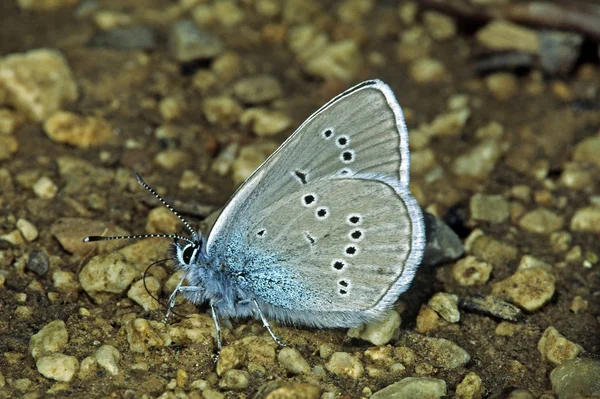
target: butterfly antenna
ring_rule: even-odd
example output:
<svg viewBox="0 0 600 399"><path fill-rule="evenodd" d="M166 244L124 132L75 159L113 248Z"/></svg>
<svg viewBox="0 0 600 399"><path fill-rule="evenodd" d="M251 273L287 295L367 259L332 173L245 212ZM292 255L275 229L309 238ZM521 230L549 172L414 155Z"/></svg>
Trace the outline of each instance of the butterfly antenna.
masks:
<svg viewBox="0 0 600 399"><path fill-rule="evenodd" d="M106 241L122 239L152 238L172 238L172 239L185 241L191 244L194 244L194 241L176 234L143 234L139 235L135 235L113 236L107 236L109 237L101 236L88 236L83 239L83 242L89 242Z"/></svg>
<svg viewBox="0 0 600 399"><path fill-rule="evenodd" d="M181 221L191 234L196 242L198 239L196 232L192 228L187 221L172 208L159 194L144 181L138 173L134 171L134 174L136 178L138 183L152 194L169 210Z"/></svg>

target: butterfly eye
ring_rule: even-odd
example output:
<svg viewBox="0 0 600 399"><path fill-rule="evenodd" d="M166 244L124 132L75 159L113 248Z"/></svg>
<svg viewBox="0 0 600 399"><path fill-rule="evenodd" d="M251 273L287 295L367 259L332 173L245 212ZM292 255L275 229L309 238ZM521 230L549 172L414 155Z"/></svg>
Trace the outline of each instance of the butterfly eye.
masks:
<svg viewBox="0 0 600 399"><path fill-rule="evenodd" d="M190 262L195 251L196 247L193 245L189 245L183 250L182 259L185 264L190 264Z"/></svg>

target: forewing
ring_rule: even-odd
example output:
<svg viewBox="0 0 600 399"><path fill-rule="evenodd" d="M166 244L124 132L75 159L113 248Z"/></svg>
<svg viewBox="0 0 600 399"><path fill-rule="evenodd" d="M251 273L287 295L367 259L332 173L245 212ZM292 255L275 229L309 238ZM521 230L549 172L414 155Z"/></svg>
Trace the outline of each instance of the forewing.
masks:
<svg viewBox="0 0 600 399"><path fill-rule="evenodd" d="M239 240L238 232L245 230L255 214L271 206L287 195L302 190L311 183L323 178L372 173L407 186L409 182L409 162L408 137L401 110L390 88L380 80L370 80L357 85L336 97L308 118L286 142L238 189L217 220L208 239L208 251L220 255L232 241Z"/></svg>
<svg viewBox="0 0 600 399"><path fill-rule="evenodd" d="M295 192L288 193L269 207L252 215L253 223L246 232L247 240L244 248L251 248L242 274L258 300L263 303L269 316L280 320L325 327L347 327L376 319L394 303L400 293L407 289L421 258L424 242L422 216L419 206L404 186L382 175L360 174L349 178L338 177L311 182Z"/></svg>

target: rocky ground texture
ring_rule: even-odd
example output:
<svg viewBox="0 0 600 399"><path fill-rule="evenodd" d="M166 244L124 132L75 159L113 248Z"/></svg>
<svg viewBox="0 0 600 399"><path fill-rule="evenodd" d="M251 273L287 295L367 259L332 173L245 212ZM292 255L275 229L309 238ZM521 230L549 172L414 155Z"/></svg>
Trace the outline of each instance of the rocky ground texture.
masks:
<svg viewBox="0 0 600 399"><path fill-rule="evenodd" d="M600 57L600 7L591 2L546 2L499 0L402 1L348 0L2 0L0 10L0 397L247 398L560 398L600 398ZM351 330L316 330L273 325L275 332L288 346L280 349L257 320L232 320L223 330L224 347L215 365L215 331L209 311L181 300L172 319L164 325L164 309L152 296L165 301L181 277L167 262L145 270L153 261L168 257L170 240L113 241L87 245L80 240L87 235L184 232L180 222L137 184L131 170L136 170L194 224L205 231L234 190L309 114L348 86L369 78L381 78L393 88L405 112L412 153L412 190L424 210L446 223L460 237L465 254L456 260L423 264L412 286L383 323ZM441 249L457 254L462 251L438 236L429 238Z"/></svg>

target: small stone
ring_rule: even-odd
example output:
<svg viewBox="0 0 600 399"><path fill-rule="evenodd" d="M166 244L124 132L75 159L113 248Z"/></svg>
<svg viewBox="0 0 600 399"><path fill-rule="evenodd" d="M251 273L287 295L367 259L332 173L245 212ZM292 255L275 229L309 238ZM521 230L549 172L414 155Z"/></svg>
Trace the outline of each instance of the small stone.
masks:
<svg viewBox="0 0 600 399"><path fill-rule="evenodd" d="M486 86L492 95L497 99L502 101L507 100L511 98L518 92L519 88L519 84L517 78L513 74L504 72L497 72L489 75L485 77L485 82Z"/></svg>
<svg viewBox="0 0 600 399"><path fill-rule="evenodd" d="M160 101L159 106L159 111L162 118L166 121L172 121L177 119L181 117L185 109L185 103L183 99L178 97L165 97Z"/></svg>
<svg viewBox="0 0 600 399"><path fill-rule="evenodd" d="M119 374L118 364L122 357L121 353L112 345L102 345L95 353L95 359L98 365L104 369L110 374L114 376Z"/></svg>
<svg viewBox="0 0 600 399"><path fill-rule="evenodd" d="M281 349L278 355L278 360L281 365L289 372L293 374L305 374L310 372L310 366L306 360L302 356L298 350L288 347L286 347Z"/></svg>
<svg viewBox="0 0 600 399"><path fill-rule="evenodd" d="M594 206L590 206L592 207L581 208L576 211L571 221L570 226L571 230L579 232L588 232L598 234L600 234L600 207Z"/></svg>
<svg viewBox="0 0 600 399"><path fill-rule="evenodd" d="M488 139L482 141L467 152L457 157L452 164L452 169L454 173L460 176L465 176L482 179L486 178L493 169L505 150L498 140Z"/></svg>
<svg viewBox="0 0 600 399"><path fill-rule="evenodd" d="M470 361L471 357L465 350L451 341L441 338L423 337L423 341L428 351L427 355L425 357L435 366L450 370L462 367Z"/></svg>
<svg viewBox="0 0 600 399"><path fill-rule="evenodd" d="M50 200L54 198L58 192L58 188L54 182L50 178L43 176L36 181L33 186L33 190L36 195L40 198L46 200Z"/></svg>
<svg viewBox="0 0 600 399"><path fill-rule="evenodd" d="M233 52L225 52L214 60L211 66L211 70L216 76L221 84L230 82L240 75L244 72L244 66L243 59L240 55Z"/></svg>
<svg viewBox="0 0 600 399"><path fill-rule="evenodd" d="M447 77L447 72L445 66L438 60L427 58L421 58L414 61L410 66L409 73L412 79L418 83L423 84L439 82L445 80Z"/></svg>
<svg viewBox="0 0 600 399"><path fill-rule="evenodd" d="M48 271L49 265L49 261L48 256L43 250L33 249L29 254L29 258L27 264L27 269L32 271L39 276L44 276Z"/></svg>
<svg viewBox="0 0 600 399"><path fill-rule="evenodd" d="M525 230L533 233L544 234L549 234L558 231L563 227L564 219L562 215L558 215L550 210L545 208L540 207L525 214L519 222L519 226Z"/></svg>
<svg viewBox="0 0 600 399"><path fill-rule="evenodd" d="M581 346L568 340L555 329L554 327L550 326L544 332L537 346L539 351L544 359L549 361L555 365L559 365L568 360L571 360L577 357L583 350Z"/></svg>
<svg viewBox="0 0 600 399"><path fill-rule="evenodd" d="M94 251L101 253L111 252L127 244L126 240L118 240L89 243L83 242L82 238L91 235L117 236L130 234L127 230L97 220L82 218L59 218L50 226L50 232L58 241L65 250L71 253L79 255L87 255Z"/></svg>
<svg viewBox="0 0 600 399"><path fill-rule="evenodd" d="M178 323L168 326L168 334L174 343L178 345L189 345L191 344L212 347L214 343L213 339L214 323L211 317L205 314L192 314L185 319ZM220 356L219 363L226 362L227 360L228 353L225 353L226 359L222 360ZM236 363L236 361L232 361L232 363Z"/></svg>
<svg viewBox="0 0 600 399"><path fill-rule="evenodd" d="M235 96L244 103L253 105L272 101L282 96L283 91L279 82L275 77L268 75L259 75L257 76L247 77L236 82L233 88Z"/></svg>
<svg viewBox="0 0 600 399"><path fill-rule="evenodd" d="M143 307L145 311L157 310L162 308L162 304L155 299L160 291L161 287L160 282L155 278L150 276L137 281L131 285L131 287L128 291L127 296L139 305Z"/></svg>
<svg viewBox="0 0 600 399"><path fill-rule="evenodd" d="M81 0L17 0L17 3L20 8L24 9L42 11L47 11L54 10L65 7L69 7L77 5Z"/></svg>
<svg viewBox="0 0 600 399"><path fill-rule="evenodd" d="M501 223L507 220L509 216L509 204L503 196L499 195L485 195L477 193L471 197L470 206L471 217L476 220L494 223Z"/></svg>
<svg viewBox="0 0 600 399"><path fill-rule="evenodd" d="M210 388L208 388L202 391L202 395L203 399L224 399L225 395L217 391Z"/></svg>
<svg viewBox="0 0 600 399"><path fill-rule="evenodd" d="M426 34L424 29L420 26L416 26L402 31L400 35L400 41L397 47L397 57L400 62L408 62L427 57L430 55L433 44L433 40Z"/></svg>
<svg viewBox="0 0 600 399"><path fill-rule="evenodd" d="M111 293L118 294L122 294L140 274L134 266L128 262L123 254L115 252L107 255L98 255L91 259L83 268L79 274L79 280L83 289L98 303L103 303L109 299Z"/></svg>
<svg viewBox="0 0 600 399"><path fill-rule="evenodd" d="M583 298L580 296L575 296L573 299L569 308L573 313L581 313L586 311L588 307L588 301Z"/></svg>
<svg viewBox="0 0 600 399"><path fill-rule="evenodd" d="M235 184L238 185L244 181L266 160L269 155L277 149L277 144L270 142L259 143L249 145L241 149L238 157L233 164L233 179Z"/></svg>
<svg viewBox="0 0 600 399"><path fill-rule="evenodd" d="M506 279L492 285L492 294L503 297L525 310L532 311L539 309L551 299L555 291L555 279L553 275L541 268L532 268L517 271L512 275Z"/></svg>
<svg viewBox="0 0 600 399"><path fill-rule="evenodd" d="M223 45L221 39L217 36L210 32L202 29L197 26L190 20L181 20L174 24L169 35L169 50L174 59L180 62L188 62L198 60L212 59L218 55L223 51Z"/></svg>
<svg viewBox="0 0 600 399"><path fill-rule="evenodd" d="M544 70L552 75L557 75L561 74L565 75L573 69L574 64L580 56L581 52L581 46L584 36L573 32L549 31L542 31L539 33L540 45L540 62L541 66Z"/></svg>
<svg viewBox="0 0 600 399"><path fill-rule="evenodd" d="M240 123L243 125L249 127L258 137L272 136L282 132L290 126L292 122L291 118L285 113L278 111L273 111L262 108L252 108L243 112L240 118Z"/></svg>
<svg viewBox="0 0 600 399"><path fill-rule="evenodd" d="M271 389L266 389L263 391L263 387L259 388L259 392L265 392L265 396L256 396L256 399L320 399L318 398L325 399L321 394L321 389L317 386L306 383L296 383L291 385L278 383L274 383L277 384Z"/></svg>
<svg viewBox="0 0 600 399"><path fill-rule="evenodd" d="M571 189L580 190L584 190L593 185L593 174L586 165L576 162L569 162L564 164L564 168L559 181L563 185Z"/></svg>
<svg viewBox="0 0 600 399"><path fill-rule="evenodd" d="M76 100L78 95L77 84L63 54L56 50L42 49L36 49L23 54L13 54L0 59L0 91L5 93L4 97L6 102L32 119L39 122L44 120L67 104Z"/></svg>
<svg viewBox="0 0 600 399"><path fill-rule="evenodd" d="M15 316L20 319L24 320L29 319L33 316L33 310L31 307L27 306L17 306L15 310Z"/></svg>
<svg viewBox="0 0 600 399"><path fill-rule="evenodd" d="M84 380L91 377L96 374L97 368L97 363L94 357L88 356L81 361L78 376L80 379Z"/></svg>
<svg viewBox="0 0 600 399"><path fill-rule="evenodd" d="M14 133L24 122L24 117L19 113L10 109L4 108L0 108L0 136L5 135L10 135Z"/></svg>
<svg viewBox="0 0 600 399"><path fill-rule="evenodd" d="M80 287L77 277L74 273L67 271L57 270L52 273L53 287L60 293L66 295L74 295L79 291Z"/></svg>
<svg viewBox="0 0 600 399"><path fill-rule="evenodd" d="M354 79L358 74L363 63L361 53L356 43L351 40L344 40L326 45L321 51L315 52L303 63L304 68L308 74L328 80L336 80L348 82Z"/></svg>
<svg viewBox="0 0 600 399"><path fill-rule="evenodd" d="M36 227L32 223L25 219L21 218L17 221L16 225L19 230L25 239L30 242L34 241L38 237L39 233Z"/></svg>
<svg viewBox="0 0 600 399"><path fill-rule="evenodd" d="M0 135L0 161L9 160L15 152L16 153L19 147L19 144L16 138L12 136Z"/></svg>
<svg viewBox="0 0 600 399"><path fill-rule="evenodd" d="M421 150L416 150L411 152L411 173L418 176L422 176L423 175L434 168L440 166L437 162L435 152L429 148L425 148Z"/></svg>
<svg viewBox="0 0 600 399"><path fill-rule="evenodd" d="M445 324L444 320L440 318L439 314L427 305L422 305L416 320L416 328L419 333L425 334Z"/></svg>
<svg viewBox="0 0 600 399"><path fill-rule="evenodd" d="M36 333L30 338L29 345L29 351L34 359L38 359L43 356L62 351L67 345L69 338L65 323L61 320L55 320L45 325L38 333Z"/></svg>
<svg viewBox="0 0 600 399"><path fill-rule="evenodd" d="M184 151L176 149L170 149L168 150L162 151L157 154L154 159L154 162L158 165L167 170L174 170L178 168L182 165L185 165L189 160L188 154Z"/></svg>
<svg viewBox="0 0 600 399"><path fill-rule="evenodd" d="M205 116L209 123L226 127L231 126L239 120L243 110L242 106L237 101L230 97L222 96L220 97L210 97L205 99L202 108Z"/></svg>
<svg viewBox="0 0 600 399"><path fill-rule="evenodd" d="M249 385L249 374L243 370L230 369L225 372L222 377L219 383L219 387L228 390L242 390L246 389Z"/></svg>
<svg viewBox="0 0 600 399"><path fill-rule="evenodd" d="M431 37L437 41L444 41L452 38L456 35L457 29L455 22L450 16L433 11L427 11L423 13L423 21L424 25Z"/></svg>
<svg viewBox="0 0 600 399"><path fill-rule="evenodd" d="M96 32L87 45L91 47L107 48L117 50L153 50L156 46L156 40L154 31L150 27L144 26L135 26L131 27L118 27L113 29Z"/></svg>
<svg viewBox="0 0 600 399"><path fill-rule="evenodd" d="M220 356L218 360L216 370L218 375L222 376L227 370L235 368L237 369L241 368L245 365L250 373L257 371L264 374L267 373L267 368L271 368L275 365L276 359L275 349L277 345L270 336L249 336L238 340L222 348ZM214 324L211 320L211 330L214 330ZM211 337L211 345L214 344Z"/></svg>
<svg viewBox="0 0 600 399"><path fill-rule="evenodd" d="M600 161L597 156L600 151L600 136L593 136L585 139L578 143L573 153L573 160L580 163L585 163L594 164L600 167Z"/></svg>
<svg viewBox="0 0 600 399"><path fill-rule="evenodd" d="M493 267L490 263L480 260L473 256L468 256L454 263L452 270L452 275L459 285L467 287L471 286L484 284L489 280Z"/></svg>
<svg viewBox="0 0 600 399"><path fill-rule="evenodd" d="M131 351L137 353L145 353L154 348L162 348L168 346L172 343L172 339L169 333L167 333L165 324L156 321L137 318L129 322L122 328L125 331L128 343Z"/></svg>
<svg viewBox="0 0 600 399"><path fill-rule="evenodd" d="M21 378L17 379L13 382L12 387L20 391L25 392L29 390L32 384L31 380L27 378Z"/></svg>
<svg viewBox="0 0 600 399"><path fill-rule="evenodd" d="M36 368L43 376L57 381L70 382L79 368L79 363L75 357L66 355L59 353L53 353L39 358L36 363Z"/></svg>
<svg viewBox="0 0 600 399"><path fill-rule="evenodd" d="M354 328L348 330L347 335L354 338L359 338L369 342L375 345L384 345L391 341L394 334L400 326L401 322L400 314L394 310L390 310L382 321Z"/></svg>
<svg viewBox="0 0 600 399"><path fill-rule="evenodd" d="M460 109L457 110L438 115L429 126L432 135L438 137L456 137L460 136L467 121L471 115L471 111L468 109Z"/></svg>
<svg viewBox="0 0 600 399"><path fill-rule="evenodd" d="M336 352L335 351L326 365L326 369L332 373L342 377L345 377L356 380L362 376L364 372L364 368L360 361L355 357L345 352Z"/></svg>
<svg viewBox="0 0 600 399"><path fill-rule="evenodd" d="M428 306L430 307L440 315L445 320L451 323L457 323L460 319L460 313L458 309L458 297L455 295L444 293L436 293L428 302Z"/></svg>
<svg viewBox="0 0 600 399"><path fill-rule="evenodd" d="M476 35L477 41L490 49L498 51L509 50L514 50L529 53L538 54L540 47L540 42L538 34L535 30L526 28L504 20L494 20L478 31Z"/></svg>
<svg viewBox="0 0 600 399"><path fill-rule="evenodd" d="M371 399L399 399L403 398L420 399L435 399L444 397L447 392L446 384L444 380L426 377L417 378L413 377L407 377L376 392L371 397Z"/></svg>
<svg viewBox="0 0 600 399"><path fill-rule="evenodd" d="M216 86L219 82L219 80L214 72L207 70L201 70L196 71L192 79L192 86L203 94L208 92Z"/></svg>
<svg viewBox="0 0 600 399"><path fill-rule="evenodd" d="M517 268L517 270L521 270L539 267L551 272L553 266L530 255L524 255L521 259Z"/></svg>
<svg viewBox="0 0 600 399"><path fill-rule="evenodd" d="M434 266L452 261L461 257L464 253L464 249L461 240L453 230L440 219L426 212L425 211L424 216L426 235L426 244L421 265Z"/></svg>
<svg viewBox="0 0 600 399"><path fill-rule="evenodd" d="M464 378L456 387L456 394L457 398L462 399L481 399L483 396L484 390L481 378L476 374L470 371Z"/></svg>
<svg viewBox="0 0 600 399"><path fill-rule="evenodd" d="M567 360L553 370L550 375L553 391L558 395L558 399L583 398L596 398L600 397L600 381L598 377L600 374L600 361L595 359L576 359L574 360Z"/></svg>
<svg viewBox="0 0 600 399"><path fill-rule="evenodd" d="M182 222L167 208L163 206L155 208L149 212L148 217L146 224L146 231L150 234L160 233L164 233L168 234L175 233Z"/></svg>
<svg viewBox="0 0 600 399"><path fill-rule="evenodd" d="M113 137L113 132L112 128L108 122L101 118L92 116L86 117L69 112L64 111L60 111L53 114L44 124L44 130L49 138L55 142L68 144L80 148L86 149L91 147L95 147L109 143Z"/></svg>

